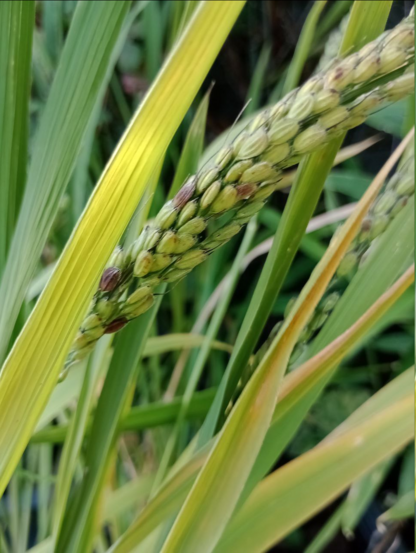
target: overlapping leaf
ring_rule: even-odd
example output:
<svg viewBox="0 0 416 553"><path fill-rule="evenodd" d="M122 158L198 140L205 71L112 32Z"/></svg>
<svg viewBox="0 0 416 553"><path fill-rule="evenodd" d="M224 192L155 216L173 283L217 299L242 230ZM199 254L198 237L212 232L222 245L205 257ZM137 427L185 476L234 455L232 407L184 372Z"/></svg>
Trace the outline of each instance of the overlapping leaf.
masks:
<svg viewBox="0 0 416 553"><path fill-rule="evenodd" d="M0 378L0 458L0 492L4 488L30 436L32 430L55 384L62 364L76 329L82 318L86 305L108 256L120 237L141 197L146 183L185 113L232 25L243 6L243 2L202 3L147 98L126 132L108 165L45 290L3 367ZM18 252L25 253L26 247Z"/></svg>

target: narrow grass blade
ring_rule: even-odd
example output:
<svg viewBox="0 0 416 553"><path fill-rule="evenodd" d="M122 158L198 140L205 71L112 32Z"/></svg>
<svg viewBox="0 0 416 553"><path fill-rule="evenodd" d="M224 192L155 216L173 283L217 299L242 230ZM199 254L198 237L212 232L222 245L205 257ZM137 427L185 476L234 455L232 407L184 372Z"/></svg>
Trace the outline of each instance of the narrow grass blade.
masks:
<svg viewBox="0 0 416 553"><path fill-rule="evenodd" d="M244 110L244 119L245 119L255 112L261 106L261 94L270 58L271 50L270 45L266 43L263 47L258 58L256 66L250 84L246 99L246 107Z"/></svg>
<svg viewBox="0 0 416 553"><path fill-rule="evenodd" d="M4 365L0 377L0 458L0 492L2 492L54 387L74 334L83 316L86 306L106 261L133 213L156 164L162 155L244 4L244 2L206 3L201 4L145 101L141 106L106 169L48 284Z"/></svg>
<svg viewBox="0 0 416 553"><path fill-rule="evenodd" d="M5 1L0 3L0 139L0 278L4 268L20 205L24 190L26 175L30 87L32 38L34 25L35 1Z"/></svg>
<svg viewBox="0 0 416 553"><path fill-rule="evenodd" d="M284 96L299 85L301 74L305 63L310 53L315 36L315 33L319 18L326 4L326 0L316 0L312 6L307 17L298 40L295 52L288 69L282 91L282 96Z"/></svg>
<svg viewBox="0 0 416 553"><path fill-rule="evenodd" d="M414 487L414 480L415 464L414 460L415 456L414 447L409 447L405 453L402 460L400 470L398 485L398 493L400 497L409 491L413 491Z"/></svg>
<svg viewBox="0 0 416 553"><path fill-rule="evenodd" d="M89 413L91 409L93 397L96 391L97 384L100 373L100 368L104 361L110 338L108 336L107 339L100 342L94 355L90 359L84 374L84 379L80 395L78 399L77 408L71 420L63 449L61 454L57 479L55 486L52 522L52 533L55 542L63 523L63 519L73 477L77 465L86 429Z"/></svg>
<svg viewBox="0 0 416 553"><path fill-rule="evenodd" d="M319 553L323 552L328 545L332 540L338 532L340 527L341 522L341 518L343 511L343 504L341 504L335 511L324 525L319 531L312 541L308 545L304 552L305 553Z"/></svg>
<svg viewBox="0 0 416 553"><path fill-rule="evenodd" d="M314 355L343 332L357 320L373 302L377 300L412 263L414 256L414 238L413 234L414 220L414 198L411 198L401 213L382 236L368 257L366 263L362 266L341 298L339 303L310 348L309 356Z"/></svg>
<svg viewBox="0 0 416 553"><path fill-rule="evenodd" d="M16 550L20 537L20 531L19 533L20 523L19 501L20 491L20 477L18 469L11 479L8 491L9 518L8 525L8 530L10 542L12 549ZM21 469L21 464L17 467Z"/></svg>
<svg viewBox="0 0 416 553"><path fill-rule="evenodd" d="M201 335L183 333L185 334L172 334L156 337L150 337L146 342L143 353L143 357L147 357L168 352L191 348L196 348L201 347L206 339L206 337ZM232 349L231 345L216 340L212 340L211 347L220 351L224 351L231 353Z"/></svg>
<svg viewBox="0 0 416 553"><path fill-rule="evenodd" d="M0 285L0 301L2 308L0 315L0 363L4 359L11 334L29 283L57 211L58 205L72 172L106 68L123 20L130 3L123 1L111 2L79 2L61 59L36 136L23 200L11 246L14 255L9 255Z"/></svg>
<svg viewBox="0 0 416 553"><path fill-rule="evenodd" d="M45 40L48 53L55 65L59 59L62 50L63 44L63 4L62 0L58 0L53 2L44 2L43 7L43 26L45 30Z"/></svg>
<svg viewBox="0 0 416 553"><path fill-rule="evenodd" d="M32 512L32 506L34 498L34 479L26 478L22 485L20 506L21 506L20 524L19 531L19 541L17 547L17 551L26 551L29 543L31 518ZM39 454L39 448L35 447L29 447L27 454L27 467L28 471L34 474L37 470ZM0 551L3 551L0 542Z"/></svg>
<svg viewBox="0 0 416 553"><path fill-rule="evenodd" d="M41 541L45 539L49 532L49 516L51 491L52 471L52 447L48 444L42 444L39 448L39 466L38 470L39 480L37 492L38 505L37 514L37 541Z"/></svg>
<svg viewBox="0 0 416 553"><path fill-rule="evenodd" d="M161 65L162 59L162 43L164 31L163 30L162 7L158 2L150 2L144 14L144 36L145 46L146 64L147 76L150 83L154 80Z"/></svg>
<svg viewBox="0 0 416 553"><path fill-rule="evenodd" d="M207 114L209 105L210 89L205 95L200 104L197 110L193 120L189 128L179 161L175 172L175 176L169 192L169 199L174 196L185 181L186 177L196 172L199 160L203 149Z"/></svg>
<svg viewBox="0 0 416 553"><path fill-rule="evenodd" d="M354 530L384 481L395 459L394 457L384 461L357 481L353 483L343 504L343 510L340 527L348 539L354 537Z"/></svg>
<svg viewBox="0 0 416 553"><path fill-rule="evenodd" d="M161 295L158 302L142 317L128 325L121 334L117 337L115 350L100 397L92 424L88 446L85 455L85 465L88 469L85 477L76 490L64 513L65 524L62 526L56 542L56 549L63 552L89 551L95 533L97 521L96 511L105 479L112 459L112 452L117 436L118 424L124 410L127 406L127 399L133 383L137 374L138 365L144 344L148 335L161 300ZM135 348L128 347L134 342L139 345Z"/></svg>
<svg viewBox="0 0 416 553"><path fill-rule="evenodd" d="M182 401L181 408L174 426L167 442L154 484L155 491L162 481L169 466L176 445L180 430L185 419L190 403L191 402L208 358L216 335L227 311L233 295L238 278L241 261L250 245L253 239L257 229L256 221L252 220L247 227L244 237L233 264L231 271L231 277L209 325L202 347L194 364L187 383Z"/></svg>
<svg viewBox="0 0 416 553"><path fill-rule="evenodd" d="M378 518L378 523L382 523L384 524L390 521L401 520L414 517L415 509L415 499L413 491L406 492L406 494L399 498L397 502L391 508Z"/></svg>
<svg viewBox="0 0 416 553"><path fill-rule="evenodd" d="M256 489L230 525L222 541L215 551L217 553L236 553L243 550L247 553L260 553L276 543L342 493L352 481L401 448L413 438L413 394L408 392L405 398L385 408L368 419L352 426L331 440L326 440L312 450L278 470L262 482Z"/></svg>
<svg viewBox="0 0 416 553"><path fill-rule="evenodd" d="M119 427L119 432L130 431L137 431L174 423L180 411L183 398L179 396L168 402L156 402L146 405L131 408L127 414L121 419ZM206 415L214 397L215 389L209 389L195 393L189 404L186 415L187 420L201 419ZM61 425L50 426L35 433L30 442L37 443L49 442L52 443L60 443L64 441L68 432L68 426L61 423ZM91 419L86 429L87 435L91 429Z"/></svg>
<svg viewBox="0 0 416 553"><path fill-rule="evenodd" d="M148 4L144 1L140 1L132 5L131 9L127 15L120 31L106 70L105 76L102 81L100 87L90 119L83 139L82 146L69 186L72 208L73 225L74 227L85 206L89 193L88 187L89 181L89 167L94 141L103 103L108 86L114 73L114 68L119 57L129 32L133 24L139 15ZM130 117L128 117L126 124L128 124Z"/></svg>

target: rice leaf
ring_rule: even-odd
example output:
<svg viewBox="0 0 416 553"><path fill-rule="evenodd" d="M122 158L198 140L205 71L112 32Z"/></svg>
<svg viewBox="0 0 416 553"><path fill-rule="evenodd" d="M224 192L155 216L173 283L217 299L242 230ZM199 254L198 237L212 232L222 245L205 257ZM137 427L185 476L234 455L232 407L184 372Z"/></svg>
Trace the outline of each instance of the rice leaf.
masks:
<svg viewBox="0 0 416 553"><path fill-rule="evenodd" d="M319 18L326 4L326 0L316 0L313 4L309 12L298 40L295 52L290 64L284 83L282 91L282 95L285 95L298 86L304 65L308 57L314 41L316 28L317 27Z"/></svg>
<svg viewBox="0 0 416 553"><path fill-rule="evenodd" d="M270 45L266 43L260 52L250 84L246 100L247 104L244 110L244 119L245 119L255 112L261 106L261 94L270 58L271 50Z"/></svg>
<svg viewBox="0 0 416 553"><path fill-rule="evenodd" d="M312 344L309 355L313 355L337 337L356 321L377 298L381 296L392 284L412 263L414 252L414 240L413 236L414 218L414 198L411 198L401 213L382 236L369 254L365 264L360 268L327 321L322 330Z"/></svg>
<svg viewBox="0 0 416 553"><path fill-rule="evenodd" d="M58 0L56 1L43 3L43 24L45 31L45 41L47 50L50 57L55 63L59 60L63 45L63 4L62 0Z"/></svg>
<svg viewBox="0 0 416 553"><path fill-rule="evenodd" d="M343 504L343 510L340 525L344 534L350 539L354 534L354 530L369 506L373 500L389 471L395 458L394 457L385 460L361 478L353 483Z"/></svg>
<svg viewBox="0 0 416 553"><path fill-rule="evenodd" d="M177 193L184 182L187 176L195 173L197 169L199 159L203 150L207 113L208 112L209 100L211 90L209 90L204 97L199 105L188 131L178 164L176 168L175 175L169 193L169 198L171 198Z"/></svg>
<svg viewBox="0 0 416 553"><path fill-rule="evenodd" d="M107 336L107 340L103 340L98 347L96 354L92 356L85 370L83 383L77 406L75 413L70 422L69 429L61 455L57 477L54 492L54 497L52 521L52 533L55 542L63 523L63 519L73 477L76 467L79 462L79 457L84 438L89 413L92 407L92 402L97 386L98 379L100 375L100 369L104 361L110 338Z"/></svg>
<svg viewBox="0 0 416 553"><path fill-rule="evenodd" d="M114 73L114 68L119 57L129 32L133 24L139 15L148 4L145 0L134 3L132 8L126 16L107 66L105 75L101 83L99 92L97 95L91 117L82 142L82 148L77 160L75 168L69 184L69 189L71 198L73 223L75 225L85 206L89 193L89 166L91 158L95 136L101 113L103 103L108 86ZM47 6L56 2L46 2Z"/></svg>
<svg viewBox="0 0 416 553"><path fill-rule="evenodd" d="M0 452L0 493L4 489L56 382L76 330L82 318L94 288L106 261L133 213L144 191L144 187L183 117L244 3L240 2L205 3L201 4L149 94L137 112L108 165L48 284L4 365L0 377ZM96 3L82 3L88 6L96 6ZM100 19L100 29L104 28Z"/></svg>
<svg viewBox="0 0 416 553"><path fill-rule="evenodd" d="M236 553L243 550L247 553L259 553L272 546L342 493L351 482L391 454L398 451L413 438L413 392L408 390L404 398L378 411L370 417L350 426L347 421L344 431L333 437L329 437L316 447L297 459L287 464L265 479L256 489L230 525L219 546L215 549L216 553Z"/></svg>
<svg viewBox="0 0 416 553"><path fill-rule="evenodd" d="M0 286L0 301L2 308L0 315L0 363L4 360L9 340L27 289L58 208L59 202L73 170L100 86L125 15L130 3L123 0L119 2L79 2L75 13L49 97L34 142L31 161L28 172L27 183L10 249L13 254L8 256Z"/></svg>
<svg viewBox="0 0 416 553"><path fill-rule="evenodd" d="M32 36L34 24L35 3L31 1L25 1L5 1L0 3L0 279L4 268L21 202L24 190L26 178L27 147L29 115L28 110L30 93L31 59Z"/></svg>
<svg viewBox="0 0 416 553"><path fill-rule="evenodd" d="M204 449L199 451L182 469L172 476L120 540L110 550L119 553L125 553L135 546L167 516L173 513L179 506L185 494L190 487L204 460L204 451L212 451L210 442ZM319 379L319 375L322 359L316 358L316 376L313 369L309 377L307 376L309 369L305 368L305 381L301 378L299 382L300 389L295 384L292 393L290 383L294 377L298 378L302 374L301 367L284 380L281 396L273 420L273 424L281 424L274 433L269 431L250 479L251 483L256 483L264 473L265 466L267 471L272 465L277 456L276 451L282 443L286 445L287 436L285 429L295 414L289 411L293 402L295 409L297 403L313 385L315 376ZM412 274L408 274L405 283L401 282L380 300L363 318L355 327L334 345L326 364L322 366L323 374L329 369L338 363L341 359L363 334L364 329L368 330L388 309L412 282ZM245 451L248 422L244 420L242 435L236 431L235 443L239 438L244 442L238 444L240 448L244 448L244 455L241 450L235 451L236 443L228 454L231 458L230 465L238 468L237 457L247 462L248 456ZM398 151L379 177L372 190L366 192L367 199L360 201L365 203L382 183L392 165L401 151ZM221 482L221 499L225 486L222 477L231 478L229 474L223 476L222 469L219 474ZM244 413L239 413L240 417L250 417L250 411L246 405ZM236 412L246 391L241 397L230 417ZM204 510L206 503L206 494L200 506ZM263 406L263 402L257 402L258 409ZM246 390L252 387L253 378ZM350 340L348 348L343 347ZM267 357L263 362L263 366L268 361ZM285 399L285 389L289 395ZM289 414L285 421L284 413ZM159 508L163 504L163 511ZM213 487L211 482L209 490ZM321 263L327 263L324 259ZM235 472L232 478L236 478ZM287 380L289 384L287 389Z"/></svg>
<svg viewBox="0 0 416 553"><path fill-rule="evenodd" d="M121 420L118 428L119 432L143 430L155 427L172 424L176 419L181 408L183 398L179 396L168 402L160 401L151 403L147 405L132 407L129 411ZM188 420L201 419L206 415L214 397L215 389L209 389L195 393L189 404L186 415ZM64 424L49 426L35 433L30 441L33 443L41 443L45 442L56 443L60 443L64 441L68 432L68 425ZM90 433L92 420L90 418L86 430L86 434Z"/></svg>
<svg viewBox="0 0 416 553"><path fill-rule="evenodd" d="M116 352L111 361L106 380L95 412L87 450L85 456L85 465L88 469L84 479L80 482L67 506L63 515L65 522L56 540L56 550L66 552L89 551L95 533L97 521L96 512L106 476L112 459L112 453L117 435L118 425L123 413L128 406L128 395L137 374L138 365L144 344L147 338L162 297L159 295L158 302L145 315L130 325L116 339ZM135 342L139 345L136 349L128 346Z"/></svg>
<svg viewBox="0 0 416 553"><path fill-rule="evenodd" d="M397 500L395 504L378 518L378 523L387 523L390 521L402 520L414 517L415 505L415 499L413 491L409 491Z"/></svg>

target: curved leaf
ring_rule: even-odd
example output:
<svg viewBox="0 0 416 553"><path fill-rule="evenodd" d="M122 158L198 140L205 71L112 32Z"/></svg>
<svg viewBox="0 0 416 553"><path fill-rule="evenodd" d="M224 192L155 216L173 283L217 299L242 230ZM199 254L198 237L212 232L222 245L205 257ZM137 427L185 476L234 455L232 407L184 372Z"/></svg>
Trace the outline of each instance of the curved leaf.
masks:
<svg viewBox="0 0 416 553"><path fill-rule="evenodd" d="M0 377L0 493L4 489L56 382L63 362L107 258L118 241L141 197L147 182L183 117L244 3L239 1L227 2L202 2L145 100L140 107L105 170L50 280L4 365Z"/></svg>

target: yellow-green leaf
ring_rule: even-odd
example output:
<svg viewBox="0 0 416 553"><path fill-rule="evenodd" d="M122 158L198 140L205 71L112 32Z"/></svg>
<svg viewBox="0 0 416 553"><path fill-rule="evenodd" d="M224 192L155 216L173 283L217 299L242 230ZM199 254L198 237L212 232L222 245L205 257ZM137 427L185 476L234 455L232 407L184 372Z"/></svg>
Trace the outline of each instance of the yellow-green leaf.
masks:
<svg viewBox="0 0 416 553"><path fill-rule="evenodd" d="M146 98L140 107L107 166L48 284L4 364L0 377L0 493L4 489L29 439L33 429L52 391L76 330L81 320L97 281L108 257L128 223L144 191L144 187L182 119L244 4L240 1L202 2Z"/></svg>
<svg viewBox="0 0 416 553"><path fill-rule="evenodd" d="M271 420L281 381L292 350L301 332L326 289L340 262L388 174L411 139L412 132L407 137L388 160L358 204L356 209L333 241L304 288L268 352L242 394L220 433L219 437L184 504L162 549L162 553L172 553L176 551L183 553L192 553L197 550L202 553L213 551L236 505L257 457ZM204 525L198 524L203 519Z"/></svg>
<svg viewBox="0 0 416 553"><path fill-rule="evenodd" d="M93 108L100 91L121 26L130 5L129 0L111 1L105 2L78 2L55 77L34 139L24 194L10 248L0 285L0 364L4 361L10 338L26 292L59 207L59 203L74 167ZM22 163L27 164L26 158Z"/></svg>
<svg viewBox="0 0 416 553"><path fill-rule="evenodd" d="M342 493L352 482L391 454L400 450L413 437L413 391L408 389L406 397L384 408L357 424L345 428L343 432L327 438L315 448L279 469L260 483L230 525L214 553L259 553L268 549Z"/></svg>
<svg viewBox="0 0 416 553"><path fill-rule="evenodd" d="M409 491L401 497L398 500L393 506L377 519L379 523L385 523L391 521L398 520L402 520L408 518L413 518L415 511L415 499L413 491Z"/></svg>
<svg viewBox="0 0 416 553"><path fill-rule="evenodd" d="M271 425L264 441L263 446L252 472L246 493L269 471L289 441L296 431L311 405L335 368L347 354L359 343L362 338L375 324L395 303L411 285L414 280L414 267L411 267L400 279L377 300L354 324L335 340L296 370L288 375L283 382L280 395L280 399L276 406ZM378 402L374 401L371 405L376 406Z"/></svg>

